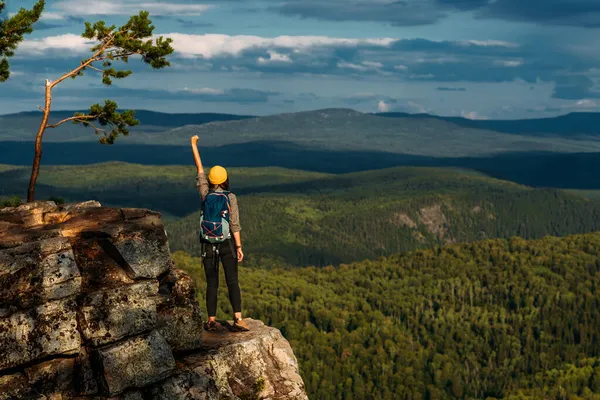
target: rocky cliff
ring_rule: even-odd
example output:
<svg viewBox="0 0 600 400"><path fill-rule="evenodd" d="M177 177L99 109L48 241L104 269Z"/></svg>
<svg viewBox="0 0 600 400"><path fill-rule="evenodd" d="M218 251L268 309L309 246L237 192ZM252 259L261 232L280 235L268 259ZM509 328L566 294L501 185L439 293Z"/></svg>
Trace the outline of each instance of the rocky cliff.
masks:
<svg viewBox="0 0 600 400"><path fill-rule="evenodd" d="M158 213L142 209L107 208L94 201L61 207L52 202L37 202L0 210L0 399L270 399L307 399L295 356L279 331L254 320L248 320L251 332L231 332L226 329L213 333L202 332L203 321L191 278L172 264L166 233Z"/></svg>

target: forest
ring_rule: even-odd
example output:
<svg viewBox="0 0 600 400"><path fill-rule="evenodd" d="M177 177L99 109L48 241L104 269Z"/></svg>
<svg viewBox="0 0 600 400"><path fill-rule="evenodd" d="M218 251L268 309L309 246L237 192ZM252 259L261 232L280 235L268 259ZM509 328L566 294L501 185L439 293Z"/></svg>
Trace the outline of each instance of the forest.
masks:
<svg viewBox="0 0 600 400"><path fill-rule="evenodd" d="M559 238L551 237L530 241L518 237L482 241L403 253L391 257L321 268L312 267L269 270L243 267L239 270L246 316L260 319L280 329L293 345L311 399L600 399L600 233ZM200 260L180 251L173 254L176 264L194 276L201 304L204 297L204 275ZM220 289L218 318L230 318L230 311L225 288Z"/></svg>
<svg viewBox="0 0 600 400"><path fill-rule="evenodd" d="M536 189L487 177L474 171L456 169L401 167L344 174L327 174L270 167L266 168L229 168L232 188L239 197L244 243L247 254L247 265L263 268L282 266L327 266L390 255L400 252L439 245L498 237L503 238L517 235L529 239L597 231L600 218L600 201L554 189ZM40 199L60 198L66 201L99 200L103 205L147 208L162 212L172 250L182 250L196 256L200 254L197 232L200 202L195 186L195 169L189 166L154 166L120 163L104 163L85 166L47 166L42 168L37 191ZM19 188L26 187L29 176L28 168L0 165L0 197L19 193Z"/></svg>
<svg viewBox="0 0 600 400"><path fill-rule="evenodd" d="M260 193L240 196L241 218L246 246L249 255L248 262L257 267L284 266L318 266L333 265L394 254L398 252L446 244L500 237L520 236L529 239L552 235L558 236L597 231L600 214L600 203L553 189L533 189L464 172L438 169L396 168L281 185ZM200 214L196 212L186 217L166 224L173 250L183 250L198 256L200 251L195 229Z"/></svg>
<svg viewBox="0 0 600 400"><path fill-rule="evenodd" d="M229 168L232 182L239 196L246 259L240 270L245 315L279 328L292 345L311 399L600 399L600 292L600 234L569 235L598 231L600 204L592 191L586 197L558 189L536 189L487 177L472 170L404 167L344 174L331 174L272 168ZM119 163L82 166L44 166L38 188L40 198L66 202L96 199L106 206L146 207L162 212L175 263L190 273L196 282L200 304L204 305L204 277L196 238L199 201L193 168L180 166L149 166ZM26 167L0 166L4 197L17 192L28 175ZM226 288L221 286L218 318L230 318Z"/></svg>

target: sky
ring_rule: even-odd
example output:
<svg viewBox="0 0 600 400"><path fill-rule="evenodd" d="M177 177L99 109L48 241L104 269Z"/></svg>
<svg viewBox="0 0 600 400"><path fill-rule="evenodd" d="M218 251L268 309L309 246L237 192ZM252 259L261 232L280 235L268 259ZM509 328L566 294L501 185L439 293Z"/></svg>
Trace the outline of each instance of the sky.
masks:
<svg viewBox="0 0 600 400"><path fill-rule="evenodd" d="M155 71L141 61L132 60L124 67L133 69L132 76L104 87L99 72L89 71L84 76L63 82L53 90L53 109L84 109L107 98L117 101L120 107L168 112L214 112L251 115L266 115L329 108L350 108L363 112L393 111L461 116L473 119L508 119L546 117L580 111L600 111L600 0L208 0L47 0L45 14L11 59L12 77L0 87L0 114L34 110L42 104L45 79L55 80L85 59L93 43L81 37L85 21L103 20L118 27L141 10L149 11L157 36L172 37L175 51L170 57L171 67ZM31 7L35 0L8 0L4 18L22 7Z"/></svg>

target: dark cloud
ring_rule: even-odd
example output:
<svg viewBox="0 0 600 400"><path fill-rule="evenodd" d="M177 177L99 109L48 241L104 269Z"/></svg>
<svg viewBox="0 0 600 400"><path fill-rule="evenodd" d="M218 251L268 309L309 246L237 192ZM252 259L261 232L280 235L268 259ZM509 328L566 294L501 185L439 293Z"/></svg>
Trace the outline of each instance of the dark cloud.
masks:
<svg viewBox="0 0 600 400"><path fill-rule="evenodd" d="M481 8L489 4L489 0L436 0L436 3L439 5L464 11L470 11L476 9Z"/></svg>
<svg viewBox="0 0 600 400"><path fill-rule="evenodd" d="M186 20L181 18L177 18L176 21L183 27L188 29L199 28L204 28L213 27L216 26L212 23L198 21L192 20Z"/></svg>
<svg viewBox="0 0 600 400"><path fill-rule="evenodd" d="M254 103L265 103L269 101L270 97L277 96L281 93L242 88L234 88L218 92L208 89L169 90L147 89L135 89L118 87L113 85L109 87L98 84L91 84L87 88L57 87L54 94L56 99L67 97L76 97L101 101L108 99L120 100L127 99L141 99L148 100L157 99L166 101L181 100L221 103L225 102L241 104ZM3 89L8 96L15 99L43 99L43 91L24 87L18 84L4 84Z"/></svg>
<svg viewBox="0 0 600 400"><path fill-rule="evenodd" d="M39 22L35 23L34 27L36 31L46 30L58 28L62 28L66 25L58 24L47 23L43 21L37 21Z"/></svg>
<svg viewBox="0 0 600 400"><path fill-rule="evenodd" d="M372 21L387 22L396 26L413 26L433 24L446 15L427 1L416 2L412 1L399 1L384 4L367 1L351 2L344 0L303 0L301 1L288 1L281 5L269 9L285 15L299 16L305 18L313 18L337 21Z"/></svg>
<svg viewBox="0 0 600 400"><path fill-rule="evenodd" d="M317 46L298 50L274 46L269 48L250 47L235 56L221 54L209 59L180 57L176 53L171 59L173 67L169 70L185 72L201 70L223 74L228 72L234 74L242 72L285 75L350 76L355 80L368 79L378 76L394 76L405 81L419 81L438 82L440 91L462 91L459 82L482 82L491 83L523 81L536 85L539 81L556 82L554 97L564 99L598 98L598 93L593 90L593 82L585 76L586 71L598 66L597 61L547 42L533 41L518 46L501 42L476 42L434 41L423 39L398 40L389 46L360 44L355 46ZM65 57L64 50L56 50L53 54L32 58L15 58L13 62L14 70L26 74L15 79L39 88L43 87L43 78L54 79L80 64L83 55ZM155 73L148 66L136 59L127 64L115 63L115 67L132 69L135 76L140 71ZM240 101L266 101L264 94L250 93L239 93L244 95ZM227 96L211 97L209 101L228 101ZM100 80L99 73L89 70L86 74Z"/></svg>
<svg viewBox="0 0 600 400"><path fill-rule="evenodd" d="M461 87L437 87L436 90L438 91L457 92L464 92L468 89Z"/></svg>
<svg viewBox="0 0 600 400"><path fill-rule="evenodd" d="M209 60L213 71L234 71L235 67L263 73L280 74L344 75L359 79L381 75L396 76L404 80L452 83L463 82L494 83L520 81L536 84L541 80L547 82L558 81L556 97L572 99L595 96L587 82L572 82L562 76L579 76L595 66L595 61L554 47L547 43L534 42L517 46L499 42L470 42L432 41L424 39L412 39L395 42L389 47L368 46L347 48L337 47L321 47L297 53L285 48L274 48L278 53L288 58L288 62L272 61L266 49L249 49L237 57L220 57ZM176 62L186 63L199 61L180 60ZM452 89L452 84L439 86Z"/></svg>
<svg viewBox="0 0 600 400"><path fill-rule="evenodd" d="M467 0L407 0L388 3L383 3L372 0L357 0L353 1L341 0L291 0L267 9L286 15L336 21L371 21L384 22L399 26L413 26L433 24L446 17L449 13L473 11L478 18L537 23L553 25L564 25L590 27L600 27L600 1L594 0Z"/></svg>
<svg viewBox="0 0 600 400"><path fill-rule="evenodd" d="M552 96L554 98L570 100L576 100L588 98L600 98L600 92L590 90L594 87L594 82L589 77L581 75L568 75L566 76L558 76L555 80L555 87Z"/></svg>
<svg viewBox="0 0 600 400"><path fill-rule="evenodd" d="M141 89L107 88L88 89L83 93L101 98L135 98L150 99L173 100L192 100L206 102L226 102L242 104L245 103L261 103L268 102L270 97L280 94L276 92L262 91L253 89L235 88L226 90L221 93L211 93L210 91L194 89L173 91L150 89Z"/></svg>
<svg viewBox="0 0 600 400"><path fill-rule="evenodd" d="M465 41L461 42L457 41L435 41L419 38L414 39L407 39L394 42L388 49L398 52L419 52L428 53L431 55L439 55L448 54L460 56L481 56L504 57L517 57L527 55L520 46L502 42L473 42Z"/></svg>
<svg viewBox="0 0 600 400"><path fill-rule="evenodd" d="M526 1L518 0L498 0L484 7L479 7L477 16L481 18L490 18L501 19L509 21L518 21L538 23L552 25L567 25L585 27L600 27L600 1L594 0L530 0Z"/></svg>
<svg viewBox="0 0 600 400"><path fill-rule="evenodd" d="M70 27L74 25L81 25L81 31L85 30L84 29L84 24L85 20L83 18L72 16L66 16L62 19L50 20L40 20L34 24L34 30L46 30L50 29Z"/></svg>

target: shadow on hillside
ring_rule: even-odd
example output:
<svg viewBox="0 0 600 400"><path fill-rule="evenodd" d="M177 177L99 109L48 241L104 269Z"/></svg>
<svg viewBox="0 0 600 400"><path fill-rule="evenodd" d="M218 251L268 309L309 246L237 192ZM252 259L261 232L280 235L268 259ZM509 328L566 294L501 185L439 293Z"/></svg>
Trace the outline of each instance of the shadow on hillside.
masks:
<svg viewBox="0 0 600 400"><path fill-rule="evenodd" d="M507 154L484 158L439 159L433 158L369 152L334 152L302 148L287 144L282 145L258 143L252 143L244 146L229 146L222 148L204 149L203 158L208 165L218 161L228 166L275 166L336 173L378 169L397 166L458 167L473 169L495 177L534 186L591 189L600 189L600 184L596 178L600 171L600 156L596 154ZM63 184L54 186L40 182L36 188L36 198L41 199L60 197L68 201L99 200L105 205L155 209L172 216L181 217L196 211L199 206L199 198L192 175L189 180L160 177L144 177L120 181L117 176L107 182L87 182L85 187L67 187ZM187 148L177 147L129 146L108 146L77 144L61 144L57 146L50 143L45 148L43 164L85 164L116 160L147 164L177 164L186 164L193 158ZM258 186L237 187L236 192L241 195L256 193L276 193L343 192L357 185L358 176L347 176L334 179L325 186L321 180L274 184L263 183ZM15 194L25 194L29 177L29 168L0 172L0 197ZM1 163L20 164L14 155L27 146L21 143L11 143L11 150L2 143ZM383 183L401 178L398 171L367 175ZM435 191L445 185L440 180L426 179L418 189Z"/></svg>
<svg viewBox="0 0 600 400"><path fill-rule="evenodd" d="M549 153L531 152L498 154L485 157L441 158L371 151L336 151L305 147L286 142L252 142L248 143L201 149L203 160L207 165L218 163L233 167L257 167L272 166L330 173L345 173L402 166L457 167L475 170L493 177L536 187L550 187L576 189L600 189L600 153ZM110 161L117 161L150 165L192 165L193 160L190 148L186 146L164 146L116 144L108 147L95 143L48 143L44 145L43 165L69 165L92 164ZM0 142L0 164L30 165L32 144L27 142Z"/></svg>

